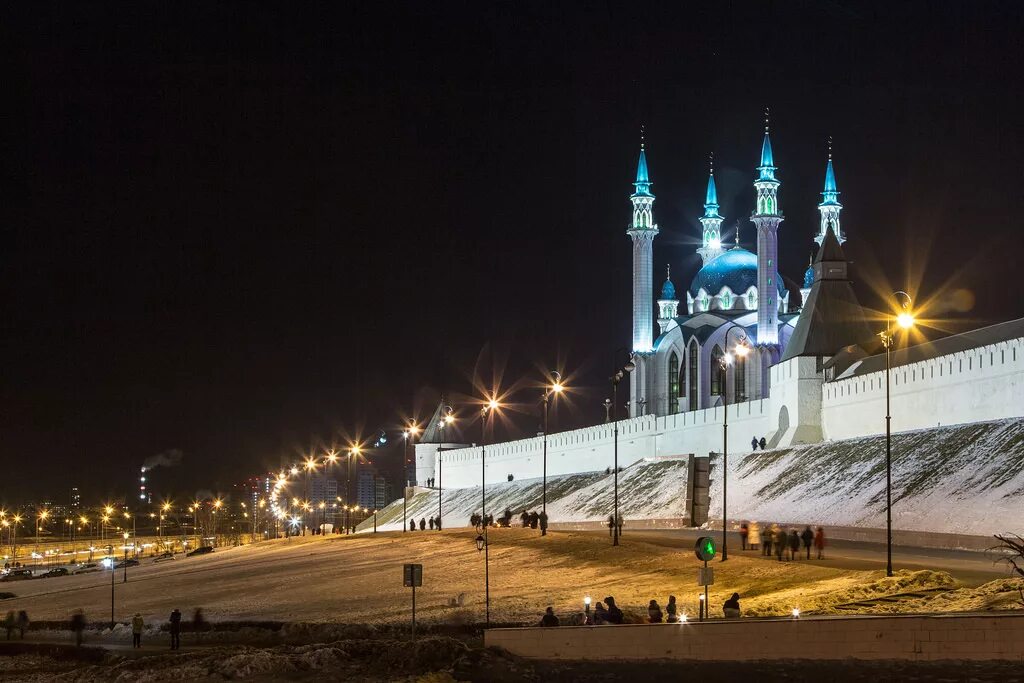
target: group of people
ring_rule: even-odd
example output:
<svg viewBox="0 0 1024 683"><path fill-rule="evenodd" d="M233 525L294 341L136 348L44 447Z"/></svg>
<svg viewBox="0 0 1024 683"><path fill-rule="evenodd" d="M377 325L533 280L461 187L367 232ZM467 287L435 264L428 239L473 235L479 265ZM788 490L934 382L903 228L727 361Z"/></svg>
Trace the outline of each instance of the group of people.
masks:
<svg viewBox="0 0 1024 683"><path fill-rule="evenodd" d="M26 610L20 610L17 614L12 610L7 613L4 622L7 636L7 640L11 640L15 629L19 632L20 638L24 640L24 635L29 625L29 618Z"/></svg>
<svg viewBox="0 0 1024 683"><path fill-rule="evenodd" d="M808 526L800 533L794 527L788 530L775 523L762 534L757 522L741 523L740 532L743 550L761 550L762 555L769 557L774 553L779 562L783 560L788 550L789 560L795 560L799 555L802 546L806 554L806 559L811 560L811 548L815 548L817 560L824 559L824 552L826 541L824 530L820 526L813 530Z"/></svg>
<svg viewBox="0 0 1024 683"><path fill-rule="evenodd" d="M176 607L170 614L168 621L168 630L170 637L170 650L180 650L180 639L182 619L182 613ZM83 642L84 631L88 625L83 611L79 609L72 614L69 625L74 635L77 646L81 646ZM145 627L145 622L140 612L136 612L131 619L132 638L133 648L141 648L141 642ZM209 627L201 608L196 608L192 621L192 631L199 634ZM24 637L24 628L27 627L28 617L23 610L19 615L19 620L23 614L25 627L22 627L22 637ZM8 613L8 624L13 618L13 613ZM8 640L11 635L11 627L8 627Z"/></svg>
<svg viewBox="0 0 1024 683"><path fill-rule="evenodd" d="M753 452L759 449L761 450L765 450L767 443L765 437L761 437L759 440L756 436L752 438L751 443Z"/></svg>
<svg viewBox="0 0 1024 683"><path fill-rule="evenodd" d="M528 512L524 510L520 516L520 520L523 528L540 529L543 535L546 534L548 526L548 514L543 510L539 513L532 511Z"/></svg>
<svg viewBox="0 0 1024 683"><path fill-rule="evenodd" d="M437 517L425 518L420 518L418 525L419 530L427 530L429 523L429 530L441 530L441 516ZM409 531L417 531L417 523L415 519L409 519Z"/></svg>

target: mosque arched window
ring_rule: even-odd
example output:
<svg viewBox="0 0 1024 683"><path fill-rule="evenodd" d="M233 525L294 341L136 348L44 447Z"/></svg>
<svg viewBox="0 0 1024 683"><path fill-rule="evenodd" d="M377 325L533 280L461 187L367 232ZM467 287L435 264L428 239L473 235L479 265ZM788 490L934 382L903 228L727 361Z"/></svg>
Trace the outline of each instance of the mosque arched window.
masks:
<svg viewBox="0 0 1024 683"><path fill-rule="evenodd" d="M730 292L726 290L721 294L722 309L727 310L731 309L733 301Z"/></svg>
<svg viewBox="0 0 1024 683"><path fill-rule="evenodd" d="M717 396L722 394L725 386L725 370L722 363L723 353L720 347L716 345L712 351L710 367L710 376L711 382L710 395Z"/></svg>
<svg viewBox="0 0 1024 683"><path fill-rule="evenodd" d="M675 352L671 352L668 363L668 412L673 413L678 411L678 402L680 394L680 376L679 359Z"/></svg>
<svg viewBox="0 0 1024 683"><path fill-rule="evenodd" d="M689 350L688 376L689 380L689 409L694 412L698 407L698 394L699 386L698 382L699 352L696 341L692 341Z"/></svg>

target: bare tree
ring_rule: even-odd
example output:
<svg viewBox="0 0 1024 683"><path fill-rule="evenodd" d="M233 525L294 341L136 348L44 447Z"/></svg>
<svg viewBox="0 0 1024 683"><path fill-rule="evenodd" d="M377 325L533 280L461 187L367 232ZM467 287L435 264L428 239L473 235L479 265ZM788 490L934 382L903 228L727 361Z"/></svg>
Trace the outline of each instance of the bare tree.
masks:
<svg viewBox="0 0 1024 683"><path fill-rule="evenodd" d="M1000 551L1000 556L996 561L1007 563L1017 575L1024 577L1024 538L1017 534L1006 533L1002 535L997 534L993 536L999 543L990 549ZM1020 604L1024 607L1024 588L1017 588L1021 598Z"/></svg>

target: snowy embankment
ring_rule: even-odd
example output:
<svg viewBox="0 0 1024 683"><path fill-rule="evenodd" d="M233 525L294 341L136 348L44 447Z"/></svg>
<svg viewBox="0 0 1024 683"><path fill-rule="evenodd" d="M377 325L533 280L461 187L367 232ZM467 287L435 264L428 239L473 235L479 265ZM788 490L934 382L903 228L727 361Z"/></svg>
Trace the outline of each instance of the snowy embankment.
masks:
<svg viewBox="0 0 1024 683"><path fill-rule="evenodd" d="M893 525L900 530L981 535L1024 530L1024 418L899 433L892 436ZM871 437L731 455L729 465L729 517L796 523L885 528L885 437ZM619 473L619 506L625 519L678 519L686 514L687 462L683 459L638 462ZM604 521L612 510L613 476L602 471L548 478L547 508L551 522ZM523 510L541 509L541 479L487 485L487 511L498 518L508 506L517 517ZM481 488L445 489L441 502L446 526L468 526L470 515L481 510ZM438 491L421 491L408 500L408 519L437 517ZM400 529L403 521L401 499L378 513L378 529ZM721 500L720 458L715 457L711 473L711 518L720 520ZM359 529L373 529L371 519Z"/></svg>

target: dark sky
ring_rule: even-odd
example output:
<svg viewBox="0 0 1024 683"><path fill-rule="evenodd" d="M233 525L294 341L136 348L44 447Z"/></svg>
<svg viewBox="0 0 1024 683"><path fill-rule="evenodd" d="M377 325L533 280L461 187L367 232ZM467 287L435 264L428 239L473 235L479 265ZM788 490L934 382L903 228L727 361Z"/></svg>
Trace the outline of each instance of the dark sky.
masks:
<svg viewBox="0 0 1024 683"><path fill-rule="evenodd" d="M850 255L862 302L880 307L868 280L912 286L922 300L959 286L976 296L973 309L948 314L955 329L1024 316L1024 287L1019 268L1022 140L1021 49L1024 10L1015 2L763 2L754 3L323 3L119 3L6 4L2 14L7 51L2 133L3 367L0 413L0 500L66 497L67 486L79 485L88 502L129 491L143 459L172 447L184 451L184 464L155 478L157 492L225 487L322 441L369 435L432 400L426 388L471 395L470 375L504 368L505 386L558 364L575 374L575 410L558 413L561 428L600 420L612 350L630 341L630 242L624 234L641 124L645 123L660 235L654 244L657 270L670 261L681 291L697 269L694 250L709 152L714 151L726 227L750 212L764 107L770 106L783 212L779 266L790 280L800 280L815 232L827 137L832 134ZM498 429L497 439L531 432L535 419L524 416ZM753 229L745 218L740 238L752 249ZM532 411L534 390L516 395Z"/></svg>

